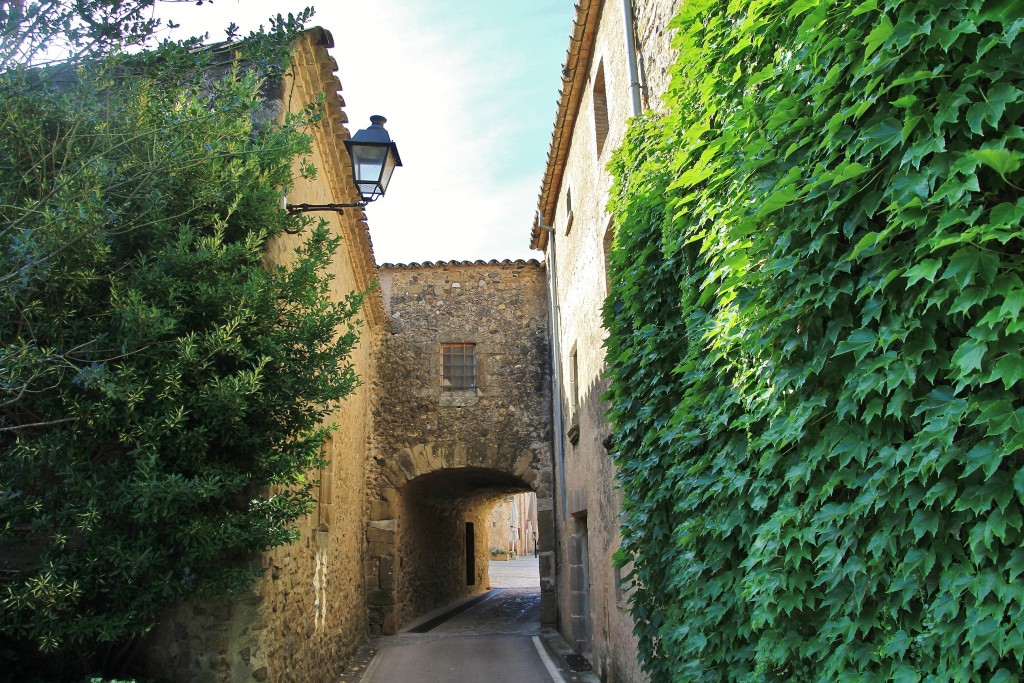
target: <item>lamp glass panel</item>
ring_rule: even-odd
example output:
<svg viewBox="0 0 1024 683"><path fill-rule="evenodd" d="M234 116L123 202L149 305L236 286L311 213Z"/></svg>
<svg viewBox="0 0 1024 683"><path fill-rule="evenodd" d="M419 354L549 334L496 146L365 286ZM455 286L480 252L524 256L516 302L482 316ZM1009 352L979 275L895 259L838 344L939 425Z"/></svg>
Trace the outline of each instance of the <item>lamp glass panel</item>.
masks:
<svg viewBox="0 0 1024 683"><path fill-rule="evenodd" d="M352 159L357 183L362 184L366 182L378 183L389 151L387 146L353 144L352 149Z"/></svg>
<svg viewBox="0 0 1024 683"><path fill-rule="evenodd" d="M395 157L393 151L389 148L380 179L380 188L381 194L385 193L390 181L391 176L396 166Z"/></svg>

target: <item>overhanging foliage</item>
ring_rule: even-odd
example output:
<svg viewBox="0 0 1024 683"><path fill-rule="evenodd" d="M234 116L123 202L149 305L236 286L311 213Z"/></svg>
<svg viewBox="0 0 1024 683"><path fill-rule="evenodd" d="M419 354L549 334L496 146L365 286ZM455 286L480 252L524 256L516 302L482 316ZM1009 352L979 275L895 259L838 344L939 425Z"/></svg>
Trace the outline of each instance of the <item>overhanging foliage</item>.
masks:
<svg viewBox="0 0 1024 683"><path fill-rule="evenodd" d="M292 184L293 159L309 148L305 127L318 121L313 110L276 128L266 122L266 70L288 47L274 38L250 41L244 69L221 64L211 72L204 54L169 45L152 54L85 63L63 82L51 72L13 71L0 75L0 451L0 613L0 650L24 664L24 643L61 654L51 660L87 665L95 647L125 642L146 631L166 606L195 593L220 595L245 586L259 570L257 553L295 539L294 521L310 509L313 483L306 475L321 465L320 448L330 428L322 422L359 381L346 358L355 343L360 294L332 301L330 268L339 241L323 226L307 225L296 258L287 267L266 262L267 240L308 220L286 215L280 197Z"/></svg>
<svg viewBox="0 0 1024 683"><path fill-rule="evenodd" d="M679 52L665 118L638 120L612 164L616 182L612 207L619 226L612 258L612 291L606 311L616 457L626 498L622 560L636 561L634 611L643 664L655 681L1015 681L1024 677L1024 555L1021 508L1024 497L1024 334L1022 116L1024 112L1024 9L1020 2L798 1L721 2L687 1L675 23Z"/></svg>

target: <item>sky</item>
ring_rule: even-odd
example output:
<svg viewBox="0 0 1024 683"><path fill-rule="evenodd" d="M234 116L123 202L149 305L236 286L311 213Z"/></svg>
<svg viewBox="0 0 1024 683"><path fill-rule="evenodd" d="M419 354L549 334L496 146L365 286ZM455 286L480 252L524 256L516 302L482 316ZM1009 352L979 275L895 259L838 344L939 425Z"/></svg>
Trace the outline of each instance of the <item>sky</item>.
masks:
<svg viewBox="0 0 1024 683"><path fill-rule="evenodd" d="M529 237L551 137L574 10L572 0L378 0L374 2L297 0L214 0L203 4L157 3L157 15L182 25L169 35L178 39L208 32L212 41L223 40L226 25L234 21L245 34L278 13L298 12L308 5L317 10L311 23L330 30L336 46L330 51L336 62L351 133L368 126L370 115L383 114L404 165L395 171L387 195L366 208L377 263L404 263L445 260L542 258L542 253L529 250Z"/></svg>

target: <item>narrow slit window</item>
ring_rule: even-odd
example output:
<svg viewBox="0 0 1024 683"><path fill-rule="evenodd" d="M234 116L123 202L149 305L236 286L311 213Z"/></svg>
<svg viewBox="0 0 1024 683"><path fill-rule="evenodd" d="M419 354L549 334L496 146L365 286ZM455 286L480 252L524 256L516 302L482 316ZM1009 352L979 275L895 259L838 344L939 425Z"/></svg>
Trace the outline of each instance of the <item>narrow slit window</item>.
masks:
<svg viewBox="0 0 1024 683"><path fill-rule="evenodd" d="M442 389L448 391L472 390L476 388L476 371L475 344L459 343L461 344L442 344Z"/></svg>
<svg viewBox="0 0 1024 683"><path fill-rule="evenodd" d="M592 91L596 144L598 156L602 153L609 130L609 116L603 62L598 67Z"/></svg>
<svg viewBox="0 0 1024 683"><path fill-rule="evenodd" d="M320 469L319 476L319 487L317 511L318 515L318 531L329 532L332 520L333 484L333 468L331 440L327 439L323 447L323 457L326 462Z"/></svg>

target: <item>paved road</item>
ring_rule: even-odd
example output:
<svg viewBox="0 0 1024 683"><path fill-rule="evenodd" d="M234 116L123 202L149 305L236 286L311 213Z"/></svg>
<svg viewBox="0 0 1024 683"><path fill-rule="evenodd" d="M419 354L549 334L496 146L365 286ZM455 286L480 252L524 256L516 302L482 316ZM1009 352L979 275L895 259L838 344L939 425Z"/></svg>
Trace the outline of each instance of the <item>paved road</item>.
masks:
<svg viewBox="0 0 1024 683"><path fill-rule="evenodd" d="M408 631L380 642L380 649L364 674L361 683L561 683L563 679L544 650L540 634L539 614L540 596L536 559L531 558L507 562L492 562L490 566L491 584L498 587L467 609L444 621L428 620L421 627L430 629L422 633Z"/></svg>

